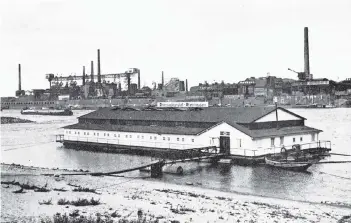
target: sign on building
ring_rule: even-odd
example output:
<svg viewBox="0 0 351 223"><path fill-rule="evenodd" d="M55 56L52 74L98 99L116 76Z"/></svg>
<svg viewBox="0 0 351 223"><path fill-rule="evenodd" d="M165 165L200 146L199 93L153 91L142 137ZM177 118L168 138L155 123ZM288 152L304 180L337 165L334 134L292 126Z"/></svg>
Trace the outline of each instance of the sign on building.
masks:
<svg viewBox="0 0 351 223"><path fill-rule="evenodd" d="M157 107L208 107L208 102L158 102L157 105Z"/></svg>
<svg viewBox="0 0 351 223"><path fill-rule="evenodd" d="M220 136L230 136L230 132L220 131Z"/></svg>
<svg viewBox="0 0 351 223"><path fill-rule="evenodd" d="M58 100L69 100L69 95L59 95L58 98Z"/></svg>

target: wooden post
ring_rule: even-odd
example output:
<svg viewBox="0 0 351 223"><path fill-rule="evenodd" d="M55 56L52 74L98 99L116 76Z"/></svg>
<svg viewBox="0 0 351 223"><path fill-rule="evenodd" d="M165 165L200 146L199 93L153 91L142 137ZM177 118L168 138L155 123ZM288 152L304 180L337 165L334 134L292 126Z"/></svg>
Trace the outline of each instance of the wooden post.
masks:
<svg viewBox="0 0 351 223"><path fill-rule="evenodd" d="M162 176L162 168L164 164L162 163L164 162L159 162L153 165L151 165L151 176L152 178L156 178Z"/></svg>
<svg viewBox="0 0 351 223"><path fill-rule="evenodd" d="M276 119L276 128L278 128L278 115L277 104L277 100L275 103Z"/></svg>

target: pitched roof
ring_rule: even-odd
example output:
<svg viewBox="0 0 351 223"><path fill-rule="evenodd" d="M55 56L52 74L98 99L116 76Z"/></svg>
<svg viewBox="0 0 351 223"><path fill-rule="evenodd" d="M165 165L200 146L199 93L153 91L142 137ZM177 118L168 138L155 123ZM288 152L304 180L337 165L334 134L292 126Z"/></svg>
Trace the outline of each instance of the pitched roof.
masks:
<svg viewBox="0 0 351 223"><path fill-rule="evenodd" d="M253 138L258 138L271 137L285 135L303 134L310 133L315 133L322 132L322 131L317 129L306 126L290 126L292 127L274 128L269 129L249 130L247 128L247 130L246 134L252 137Z"/></svg>
<svg viewBox="0 0 351 223"><path fill-rule="evenodd" d="M75 129L96 130L108 131L129 132L149 133L158 134L167 134L188 135L196 135L204 131L209 128L200 128L178 127L156 126L145 126L135 125L131 126L127 125L108 125L94 124L80 123L79 123L63 127L69 129Z"/></svg>
<svg viewBox="0 0 351 223"><path fill-rule="evenodd" d="M204 108L201 110L193 111L195 110L184 110L186 111L178 110L173 111L163 110L158 110L154 111L146 110L114 110L110 108L103 108L82 116L78 118L89 119L108 119L131 120L142 120L165 121L174 121L197 122L204 122L215 123L223 121L229 124L234 125L237 123L249 123L275 110L275 107L262 107L240 108L214 108L208 107L210 108Z"/></svg>

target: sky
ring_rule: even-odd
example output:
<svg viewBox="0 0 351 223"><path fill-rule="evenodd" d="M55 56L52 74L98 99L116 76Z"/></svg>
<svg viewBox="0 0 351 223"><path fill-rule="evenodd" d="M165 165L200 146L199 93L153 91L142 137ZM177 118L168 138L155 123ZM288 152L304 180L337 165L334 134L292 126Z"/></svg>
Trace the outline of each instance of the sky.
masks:
<svg viewBox="0 0 351 223"><path fill-rule="evenodd" d="M141 72L141 85L151 86L152 82L161 83L161 72L164 71L166 81L174 77L184 80L188 78L189 86L194 86L204 82L223 81L233 83L253 76L258 77L269 75L297 79L297 74L290 72L288 67L300 72L304 70L303 43L304 27L309 27L310 69L315 78L326 78L340 81L351 77L351 1L347 0L285 0L168 0L130 0L126 1L114 0L0 0L0 96L14 96L18 86L18 63L22 68L22 89L27 90L49 88L49 83L45 78L45 74L52 73L67 76L72 74L81 75L83 65L90 74L90 61L94 60L96 73L97 48L101 51L101 74L123 72L130 68L139 68Z"/></svg>

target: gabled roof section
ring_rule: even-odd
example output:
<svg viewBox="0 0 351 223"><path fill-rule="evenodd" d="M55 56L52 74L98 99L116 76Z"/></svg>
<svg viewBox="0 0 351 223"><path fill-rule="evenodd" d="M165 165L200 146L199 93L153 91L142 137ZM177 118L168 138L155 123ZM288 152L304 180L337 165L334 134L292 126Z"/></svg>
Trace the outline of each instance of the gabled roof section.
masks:
<svg viewBox="0 0 351 223"><path fill-rule="evenodd" d="M276 108L275 110L275 108L271 111L253 120L251 123L256 121L274 112L278 109L279 110L281 110L290 114L296 117L301 119L305 120L307 119L303 117L284 108L280 107Z"/></svg>
<svg viewBox="0 0 351 223"><path fill-rule="evenodd" d="M267 114L275 110L275 107L262 107L240 108L235 108L221 107L217 108L210 107L201 109L181 110L176 109L168 110L122 110L123 109L114 110L110 108L103 108L90 113L79 117L81 119L108 119L131 120L167 121L190 122L196 122L217 123L223 121L231 125L238 123L250 123Z"/></svg>

